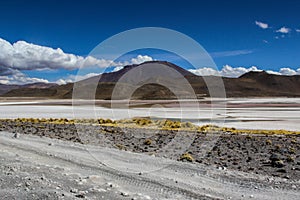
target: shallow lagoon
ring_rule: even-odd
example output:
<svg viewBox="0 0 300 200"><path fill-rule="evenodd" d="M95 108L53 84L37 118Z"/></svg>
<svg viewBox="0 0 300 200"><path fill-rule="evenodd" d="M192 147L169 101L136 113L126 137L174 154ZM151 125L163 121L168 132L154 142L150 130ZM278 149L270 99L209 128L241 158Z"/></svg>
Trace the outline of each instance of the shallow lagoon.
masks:
<svg viewBox="0 0 300 200"><path fill-rule="evenodd" d="M72 107L72 100L52 100L20 101L4 101L0 102L0 118L65 118L105 118L118 119L136 117L167 118L188 121L201 125L206 124L215 124L221 126L251 129L282 129L300 131L300 98L274 98L270 99L266 98L231 98L227 99L214 99L212 104L209 99L200 100L200 102L188 101L184 101L179 104L172 101L151 101L151 106L143 107L139 106L128 109L115 108L113 109L100 106L89 106L88 104ZM145 101L135 101L134 103L139 105L145 103Z"/></svg>

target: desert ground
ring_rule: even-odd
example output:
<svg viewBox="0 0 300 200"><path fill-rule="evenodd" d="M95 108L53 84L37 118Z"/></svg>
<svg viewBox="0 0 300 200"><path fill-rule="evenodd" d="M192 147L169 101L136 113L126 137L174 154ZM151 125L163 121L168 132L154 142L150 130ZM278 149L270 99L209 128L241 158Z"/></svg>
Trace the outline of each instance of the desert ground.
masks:
<svg viewBox="0 0 300 200"><path fill-rule="evenodd" d="M107 107L107 102L96 102L96 106L90 106L90 102L82 101L79 106L71 107L71 101L53 101L25 99L19 102L14 99L2 100L1 104L0 151L0 194L3 199L177 199L300 199L300 148L299 125L300 99L277 98L279 99L226 99L227 109L224 108L224 100L215 99L213 105L206 99L200 105L200 115L193 101L175 102L170 101L150 102L137 101L132 103L130 109ZM142 124L143 120L132 121L137 124L133 126L125 120L126 126L120 126L109 120L96 124L86 119L109 118L115 120L136 117L152 121L164 119L165 117L174 120L192 121L192 125L186 122L179 122L187 129L148 127ZM205 124L214 124L223 127L235 127L226 129L213 126L195 126ZM78 118L83 120L76 123L71 121ZM290 131L278 131L284 129Z"/></svg>

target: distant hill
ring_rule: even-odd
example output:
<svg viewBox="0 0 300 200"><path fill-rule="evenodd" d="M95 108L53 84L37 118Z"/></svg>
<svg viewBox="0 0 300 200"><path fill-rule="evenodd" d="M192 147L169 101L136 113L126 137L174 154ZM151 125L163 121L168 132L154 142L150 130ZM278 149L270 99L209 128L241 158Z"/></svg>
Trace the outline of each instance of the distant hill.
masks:
<svg viewBox="0 0 300 200"><path fill-rule="evenodd" d="M12 85L0 84L0 95L2 95L14 90L17 91L19 91L25 89L47 89L54 86L58 86L57 84L53 83L48 83L36 82L38 83L34 83L22 85ZM15 93L18 94L18 92Z"/></svg>
<svg viewBox="0 0 300 200"><path fill-rule="evenodd" d="M179 77L170 77L167 75L160 74L157 71L153 76L152 83L144 85L136 90L132 96L133 99L172 99L177 98L169 89L161 85L160 82L167 82L177 87L177 91L180 91L180 95L184 96L186 92L184 87L181 88L178 82L183 77L190 83L198 97L209 97L210 95L204 80L214 81L220 77L208 76L204 77L198 76L172 63L163 61L152 61L150 62L146 62L139 65L129 65L116 72L106 73L77 82L76 87L81 88L82 93L82 97L86 97L86 95L95 93L90 86L91 84L99 81L95 96L98 99L111 99L111 95L117 82L127 73L131 70L138 69L139 66L146 65L151 68L151 65L160 64L175 70L183 76ZM249 72L237 78L230 78L222 77L225 87L227 97L300 97L300 75L288 76L269 74L263 71L261 72ZM30 84L22 86L15 86L0 85L0 95L7 97L36 97L59 98L65 99L68 98L72 98L73 88L73 82L65 85L47 84L36 83L38 84ZM143 71L139 71L138 77L143 77ZM126 84L127 88L134 87L134 85ZM150 70L146 73L154 73L156 72ZM127 91L123 91L125 95Z"/></svg>

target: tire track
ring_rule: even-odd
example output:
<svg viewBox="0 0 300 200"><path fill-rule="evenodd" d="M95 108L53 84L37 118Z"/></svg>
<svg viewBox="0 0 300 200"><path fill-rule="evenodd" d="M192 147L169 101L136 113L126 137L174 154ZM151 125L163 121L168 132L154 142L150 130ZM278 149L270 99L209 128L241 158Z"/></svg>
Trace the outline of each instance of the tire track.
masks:
<svg viewBox="0 0 300 200"><path fill-rule="evenodd" d="M79 162L74 159L56 155L49 156L48 152L44 152L40 149L33 149L32 147L24 146L17 144L13 144L11 141L14 139L7 140L7 138L1 137L0 144L5 147L10 149L11 152L16 151L23 155L27 153L27 156L33 156L37 155L45 160L50 159L54 163L63 163L68 166L72 165L77 167L88 171L92 171L97 173L97 175L108 177L110 179L118 182L127 186L133 186L139 190L151 194L156 193L156 196L161 197L169 196L174 198L187 199L202 199L204 200L217 199L219 198L210 197L206 195L197 193L193 191L188 190L184 188L176 187L175 185L171 185L161 181L153 180L147 177L134 174L125 174L121 172L111 168L103 166L94 166L86 164Z"/></svg>

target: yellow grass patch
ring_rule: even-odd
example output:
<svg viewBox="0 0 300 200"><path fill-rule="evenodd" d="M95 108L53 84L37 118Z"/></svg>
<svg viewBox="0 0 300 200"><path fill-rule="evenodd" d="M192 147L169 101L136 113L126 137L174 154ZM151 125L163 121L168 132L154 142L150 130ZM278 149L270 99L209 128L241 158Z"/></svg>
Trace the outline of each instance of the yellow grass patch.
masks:
<svg viewBox="0 0 300 200"><path fill-rule="evenodd" d="M0 123L3 122L15 122L19 126L23 123L29 122L34 123L67 124L81 124L96 125L116 127L139 128L143 128L159 130L185 131L195 131L200 133L225 132L235 134L252 134L275 135L296 135L300 134L300 131L275 130L261 130L243 129L239 129L224 127L219 127L214 125L210 125L198 126L190 122L184 122L169 120L153 120L149 118L137 118L117 120L105 119L77 119L55 118L17 118L15 119L0 119Z"/></svg>

